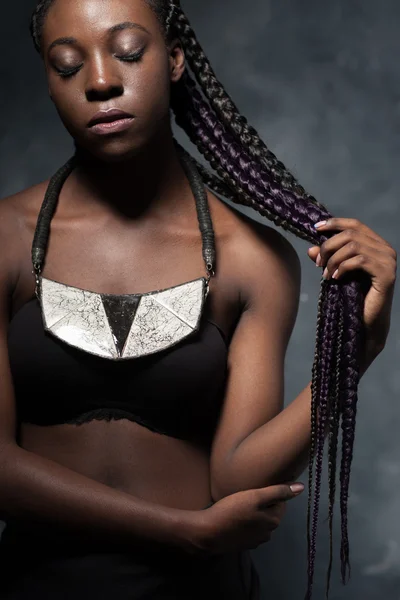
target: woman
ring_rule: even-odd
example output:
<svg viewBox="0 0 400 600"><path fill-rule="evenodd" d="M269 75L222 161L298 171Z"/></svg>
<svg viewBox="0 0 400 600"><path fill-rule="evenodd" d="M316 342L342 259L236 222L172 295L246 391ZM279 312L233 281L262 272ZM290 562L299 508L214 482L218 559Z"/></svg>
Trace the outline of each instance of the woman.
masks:
<svg viewBox="0 0 400 600"><path fill-rule="evenodd" d="M259 598L258 579L247 550L267 541L282 518L286 501L301 492L303 485L293 483L304 470L309 453L317 459L313 521L309 541L309 584L306 596L311 598L323 444L329 432L331 510L333 506L338 425L342 417L344 447L341 471L342 573L345 578L348 549L346 513L358 380L386 345L396 272L396 252L387 242L358 220L335 218L295 181L239 113L216 78L181 8L165 0L42 0L33 14L31 32L46 69L50 96L75 145L75 155L49 180L1 201L1 432L0 507L7 525L1 544L3 599L40 597L152 598ZM300 285L300 262L293 248L279 232L237 214L202 185L199 174L210 189L241 204L250 205L282 227L313 243L308 256L325 269L319 305L316 352L312 381L287 409L283 409L283 367L286 348L296 319ZM173 142L169 108L220 177L209 174ZM203 93L185 68L185 56ZM327 219L317 230L314 223Z"/></svg>

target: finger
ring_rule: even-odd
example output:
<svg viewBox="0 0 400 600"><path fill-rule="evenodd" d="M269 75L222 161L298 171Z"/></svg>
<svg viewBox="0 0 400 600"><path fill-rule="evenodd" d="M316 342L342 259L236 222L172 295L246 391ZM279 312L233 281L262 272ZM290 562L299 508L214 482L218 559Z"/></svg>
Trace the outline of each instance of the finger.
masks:
<svg viewBox="0 0 400 600"><path fill-rule="evenodd" d="M376 262L377 262L379 252L374 248L354 242L350 242L341 248L332 255L326 263L326 267L323 273L323 279L330 279L335 272L343 262L358 256L363 256L371 259ZM320 265L323 266L324 262Z"/></svg>
<svg viewBox="0 0 400 600"><path fill-rule="evenodd" d="M315 262L316 266L327 267L329 258L343 246L349 243L353 243L354 247L354 254L363 254L362 244L368 243L369 248L374 248L374 252L382 253L382 261L387 255L390 259L397 260L397 253L395 249L390 246L384 245L368 235L352 230L348 229L335 235L323 242L321 246L315 246L308 249L308 254L311 260ZM328 271L332 274L335 269L331 270L328 267Z"/></svg>
<svg viewBox="0 0 400 600"><path fill-rule="evenodd" d="M320 246L312 246L314 247L310 247L307 251L309 258L315 262L317 257L320 252Z"/></svg>
<svg viewBox="0 0 400 600"><path fill-rule="evenodd" d="M289 485L281 485L269 486L263 489L262 497L261 501L262 505L268 506L270 504L275 503L278 501L284 501L289 500L295 497L301 493L304 489L304 485L300 483L296 483Z"/></svg>
<svg viewBox="0 0 400 600"><path fill-rule="evenodd" d="M364 247L371 248L375 252L383 252L389 255L387 247L378 242L374 239L362 233L346 229L346 230L333 236L333 237L325 241L321 246L320 251L321 259L320 266L327 266L327 263L330 257L341 248L348 244L353 244L354 254L360 254L364 252Z"/></svg>
<svg viewBox="0 0 400 600"><path fill-rule="evenodd" d="M383 244L391 248L390 244L386 240L380 236L373 230L365 224L357 219L352 218L348 218L332 217L326 221L326 223L317 227L317 231L322 231L337 230L342 231L346 229L350 229L362 232L370 237Z"/></svg>
<svg viewBox="0 0 400 600"><path fill-rule="evenodd" d="M355 270L361 270L365 272L375 279L381 276L383 267L382 263L376 260L369 256L363 255L358 255L342 262L338 267L337 271L332 274L332 278L336 280L340 279L345 274Z"/></svg>

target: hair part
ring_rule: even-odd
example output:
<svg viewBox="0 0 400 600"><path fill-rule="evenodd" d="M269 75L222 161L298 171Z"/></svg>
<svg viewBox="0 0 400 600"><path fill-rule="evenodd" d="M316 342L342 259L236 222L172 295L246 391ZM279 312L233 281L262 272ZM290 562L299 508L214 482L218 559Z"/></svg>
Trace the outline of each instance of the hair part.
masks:
<svg viewBox="0 0 400 600"><path fill-rule="evenodd" d="M180 38L192 76L187 69L179 82L172 84L171 106L176 122L185 132L212 168L212 173L195 160L205 185L216 193L238 204L248 206L284 229L314 245L320 245L334 234L317 232L314 223L332 216L326 207L305 191L296 179L268 148L257 132L240 112L216 76L178 0L145 0L158 17L167 39ZM336 472L339 428L342 431L340 478L341 544L340 552L342 581L346 583L346 574L350 570L347 516L350 473L353 451L360 370L359 360L364 334L362 318L365 292L360 275L352 274L337 280L322 281L318 304L315 352L312 370L311 441L309 459L309 489L307 519L308 561L308 585L305 599L311 599L314 575L325 431L328 426L330 560L327 577L327 596L329 592L332 560L332 529L336 484ZM41 53L42 32L47 13L54 0L40 0L33 14L30 29L36 49ZM313 513L311 518L313 475L315 479Z"/></svg>

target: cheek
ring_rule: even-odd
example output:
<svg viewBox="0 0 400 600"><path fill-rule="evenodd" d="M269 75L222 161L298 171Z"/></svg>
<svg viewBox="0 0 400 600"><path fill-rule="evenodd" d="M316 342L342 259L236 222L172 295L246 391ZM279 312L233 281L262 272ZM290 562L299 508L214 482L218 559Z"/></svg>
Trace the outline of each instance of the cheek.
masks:
<svg viewBox="0 0 400 600"><path fill-rule="evenodd" d="M160 66L159 62L156 67L149 65L149 68L138 69L135 74L134 70L129 78L128 75L124 96L129 96L132 100L132 108L138 118L153 118L162 117L169 111L170 97L170 75L167 61L163 62Z"/></svg>
<svg viewBox="0 0 400 600"><path fill-rule="evenodd" d="M64 88L66 89L60 91L59 89L57 93L53 93L53 99L58 114L62 122L69 133L73 136L84 125L86 125L79 120L80 111L78 107L82 105L82 96L76 91L78 90Z"/></svg>

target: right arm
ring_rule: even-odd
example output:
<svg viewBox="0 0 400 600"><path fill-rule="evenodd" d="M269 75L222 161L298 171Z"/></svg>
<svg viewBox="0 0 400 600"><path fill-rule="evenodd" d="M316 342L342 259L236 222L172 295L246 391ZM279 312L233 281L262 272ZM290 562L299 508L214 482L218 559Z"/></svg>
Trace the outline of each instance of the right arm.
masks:
<svg viewBox="0 0 400 600"><path fill-rule="evenodd" d="M66 533L71 533L129 545L148 543L152 545L164 544L170 547L181 548L190 553L201 551L202 531L195 511L170 508L149 501L145 501L91 479L51 460L26 450L19 446L16 440L17 420L16 403L8 354L7 335L12 294L19 274L18 256L21 246L11 209L0 202L0 518L6 521L10 518L41 525L62 527Z"/></svg>

